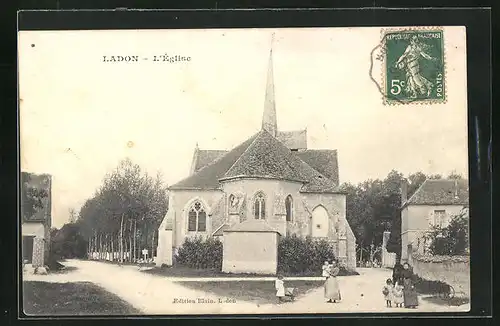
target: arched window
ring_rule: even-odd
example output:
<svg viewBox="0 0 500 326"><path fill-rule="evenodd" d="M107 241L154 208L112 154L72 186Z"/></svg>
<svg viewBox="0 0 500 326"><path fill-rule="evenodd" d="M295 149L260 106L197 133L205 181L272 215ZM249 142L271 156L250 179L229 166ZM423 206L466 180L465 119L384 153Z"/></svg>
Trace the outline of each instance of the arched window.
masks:
<svg viewBox="0 0 500 326"><path fill-rule="evenodd" d="M254 201L254 213L255 219L265 219L266 212L265 205L265 198L264 193L260 192L256 194Z"/></svg>
<svg viewBox="0 0 500 326"><path fill-rule="evenodd" d="M202 204L198 201L196 201L191 207L188 214L188 231L199 232L205 232L206 230L206 219L207 215L205 210Z"/></svg>
<svg viewBox="0 0 500 326"><path fill-rule="evenodd" d="M285 200L286 219L286 221L292 221L293 202L291 195L288 195Z"/></svg>

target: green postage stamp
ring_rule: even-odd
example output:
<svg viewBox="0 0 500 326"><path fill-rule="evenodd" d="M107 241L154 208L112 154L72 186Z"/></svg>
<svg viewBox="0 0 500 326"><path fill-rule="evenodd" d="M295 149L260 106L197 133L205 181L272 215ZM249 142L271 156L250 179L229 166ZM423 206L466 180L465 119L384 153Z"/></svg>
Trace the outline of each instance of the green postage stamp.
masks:
<svg viewBox="0 0 500 326"><path fill-rule="evenodd" d="M444 49L443 30L439 28L417 28L419 29L384 30L382 41L385 66L384 64L382 86L386 104L398 104L417 103L426 104L446 102L445 60Z"/></svg>

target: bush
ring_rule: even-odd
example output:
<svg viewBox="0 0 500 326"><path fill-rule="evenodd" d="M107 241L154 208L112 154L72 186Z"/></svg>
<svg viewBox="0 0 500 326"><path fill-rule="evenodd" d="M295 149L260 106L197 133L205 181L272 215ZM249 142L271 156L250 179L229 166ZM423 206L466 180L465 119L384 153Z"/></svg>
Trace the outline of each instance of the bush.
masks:
<svg viewBox="0 0 500 326"><path fill-rule="evenodd" d="M292 235L281 238L278 247L278 271L282 273L295 275L300 274L320 274L322 266L325 261L330 261L335 260L334 249L332 245L328 241L324 240L314 241L309 237L305 238L298 237L297 235Z"/></svg>
<svg viewBox="0 0 500 326"><path fill-rule="evenodd" d="M80 226L78 224L70 223L65 225L59 230L51 230L50 256L55 259L76 258L82 258L86 257L87 247L88 244L87 241L81 234Z"/></svg>
<svg viewBox="0 0 500 326"><path fill-rule="evenodd" d="M449 293L450 289L450 287L447 283L440 281L432 281L424 279L416 275L415 276L415 289L421 294L433 294L433 295L441 293Z"/></svg>
<svg viewBox="0 0 500 326"><path fill-rule="evenodd" d="M218 239L210 238L204 240L200 237L196 237L194 238L186 238L182 246L178 250L175 256L175 264L186 267L200 269L215 269L219 271L222 269L223 247L222 243Z"/></svg>
<svg viewBox="0 0 500 326"><path fill-rule="evenodd" d="M453 217L448 226L444 228L437 228L431 232L429 236L431 241L429 249L433 255L447 255L451 256L458 255L463 255L467 254L469 245L468 241L469 225L468 216L463 210L461 213Z"/></svg>

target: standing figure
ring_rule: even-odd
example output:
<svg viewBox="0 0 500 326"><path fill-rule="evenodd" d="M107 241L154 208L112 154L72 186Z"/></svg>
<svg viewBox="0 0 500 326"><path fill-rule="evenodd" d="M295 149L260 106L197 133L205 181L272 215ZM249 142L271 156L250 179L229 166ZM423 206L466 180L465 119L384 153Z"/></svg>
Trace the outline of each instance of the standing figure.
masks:
<svg viewBox="0 0 500 326"><path fill-rule="evenodd" d="M285 296L285 286L282 275L278 275L277 279L275 281L276 296L278 299L278 304L282 303Z"/></svg>
<svg viewBox="0 0 500 326"><path fill-rule="evenodd" d="M326 280L330 274L331 267L328 261L325 261L322 267L322 277L324 277L326 282Z"/></svg>
<svg viewBox="0 0 500 326"><path fill-rule="evenodd" d="M410 97L415 98L419 95L424 95L429 96L434 84L421 75L419 59L422 57L428 60L436 61L424 51L425 44L422 44L415 35L411 37L410 42L405 51L396 62L395 66L399 69L404 70L406 74L406 84L405 91Z"/></svg>
<svg viewBox="0 0 500 326"><path fill-rule="evenodd" d="M403 287L401 284L401 283L396 282L393 288L393 294L392 298L394 303L395 303L396 307L402 307L404 300Z"/></svg>
<svg viewBox="0 0 500 326"><path fill-rule="evenodd" d="M393 268L392 281L394 285L398 282L401 286L402 284L402 275L403 267L400 263L399 260L394 266Z"/></svg>
<svg viewBox="0 0 500 326"><path fill-rule="evenodd" d="M392 307L393 293L393 286L392 279L387 279L382 291L384 298L386 302L386 306L388 307Z"/></svg>
<svg viewBox="0 0 500 326"><path fill-rule="evenodd" d="M418 296L414 284L414 275L412 269L408 263L405 263L403 266L402 276L403 280L403 286L404 304L406 308L416 308L418 305Z"/></svg>
<svg viewBox="0 0 500 326"><path fill-rule="evenodd" d="M340 290L338 282L336 278L340 271L335 261L333 261L329 270L329 275L326 280L324 286L325 297L329 303L334 302L334 303L341 299Z"/></svg>

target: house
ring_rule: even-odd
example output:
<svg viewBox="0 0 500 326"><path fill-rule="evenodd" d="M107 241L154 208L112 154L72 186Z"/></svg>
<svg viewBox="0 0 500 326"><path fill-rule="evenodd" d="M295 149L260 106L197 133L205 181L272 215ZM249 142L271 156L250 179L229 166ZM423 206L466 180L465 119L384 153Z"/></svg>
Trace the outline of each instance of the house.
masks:
<svg viewBox="0 0 500 326"><path fill-rule="evenodd" d="M231 239L245 232L254 232L246 238L266 237L273 241L273 232L283 236L291 234L318 239L326 239L332 243L339 261L351 269L355 269L355 237L346 219L346 194L339 190L339 175L337 151L332 149L320 150L307 148L307 130L285 131L278 130L274 92L272 50L269 61L263 115L261 129L252 136L231 150L202 150L196 145L191 166L191 175L169 187L169 209L159 229L157 265L172 265L172 254L181 246L186 238L195 236L223 238L226 245L226 233ZM255 233L253 223L243 223L251 219L260 220L259 228L265 231ZM236 251L251 252L252 246L240 247L236 240Z"/></svg>
<svg viewBox="0 0 500 326"><path fill-rule="evenodd" d="M449 223L452 217L460 213L464 210L468 213L469 196L468 185L468 180L460 179L427 179L423 183L410 198L407 198L407 185L404 181L401 188L402 203L401 214L401 261L408 261L409 247L414 251L420 251L424 250L424 246L419 243L425 233L431 230L434 226L441 227L446 227Z"/></svg>
<svg viewBox="0 0 500 326"><path fill-rule="evenodd" d="M45 190L46 196L41 198L41 207L36 207L34 214L28 215L23 212L21 218L22 250L22 257L23 261L36 267L47 265L49 255L50 241L51 215L51 187L52 179L50 175L46 174L42 174L38 175L25 172L22 172L23 178L27 183L23 184L21 191L32 192L39 190Z"/></svg>

